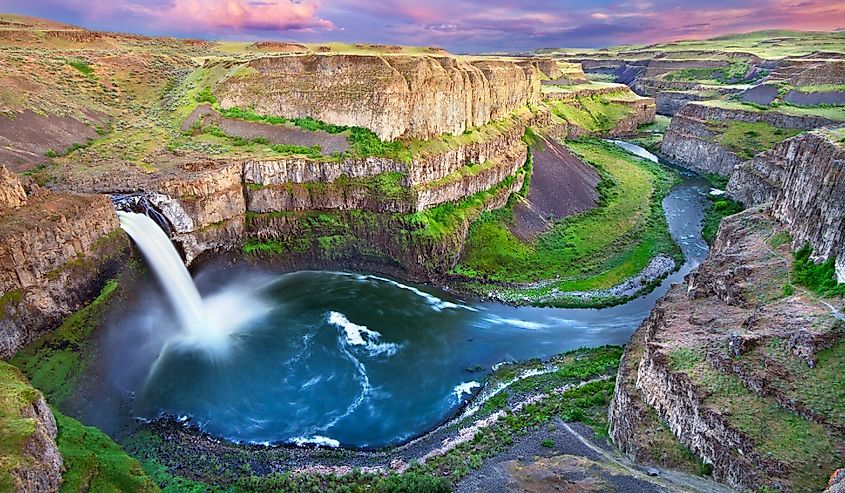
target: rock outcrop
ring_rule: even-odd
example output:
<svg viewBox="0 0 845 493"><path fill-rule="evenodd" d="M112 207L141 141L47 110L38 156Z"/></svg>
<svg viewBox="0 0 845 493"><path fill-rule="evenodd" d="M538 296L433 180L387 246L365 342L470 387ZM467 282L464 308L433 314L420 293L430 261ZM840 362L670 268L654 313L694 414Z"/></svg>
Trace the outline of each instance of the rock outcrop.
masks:
<svg viewBox="0 0 845 493"><path fill-rule="evenodd" d="M18 208L26 203L26 191L18 176L10 171L4 166L0 165L0 215L6 210Z"/></svg>
<svg viewBox="0 0 845 493"><path fill-rule="evenodd" d="M0 389L3 399L0 409L4 425L10 425L3 431L9 433L4 438L4 446L14 448L18 450L4 449L4 453L11 453L11 455L3 457L4 469L11 467L12 491L19 493L53 493L59 491L62 480L63 460L56 443L57 431L56 421L41 392L31 387L21 372L12 366L0 361Z"/></svg>
<svg viewBox="0 0 845 493"><path fill-rule="evenodd" d="M449 57L422 56L316 55L268 57L252 60L239 72L221 82L215 91L222 107L253 108L257 113L291 118L311 117L333 124L369 128L387 141L401 136L410 139L426 139L443 134L460 134L466 130L504 117L515 110L540 98L540 71L532 64L519 64L510 61L487 59L465 61Z"/></svg>
<svg viewBox="0 0 845 493"><path fill-rule="evenodd" d="M804 294L784 295L780 289L790 267L782 256L790 254L787 245L773 251L770 240L779 230L774 219L758 208L725 219L709 258L680 285L673 286L635 333L624 355L610 412L610 434L615 444L637 460L660 461L654 449L652 414L666 423L674 436L712 468L714 477L742 490L756 490L764 486L785 491L801 491L820 487L840 461L837 445L843 434L841 423L825 407L802 392L817 379L825 379L828 371L840 371L816 358L825 348L841 347L845 328L828 306ZM789 429L773 429L765 423L791 422ZM835 386L825 390L834 393L842 390Z"/></svg>
<svg viewBox="0 0 845 493"><path fill-rule="evenodd" d="M118 229L118 222L110 200L106 196L47 193L41 196L29 198L26 205L10 211L0 218L0 357L10 357L21 347L57 325L60 321L98 293L104 281L118 270L129 241Z"/></svg>
<svg viewBox="0 0 845 493"><path fill-rule="evenodd" d="M707 172L730 176L737 165L744 159L724 147L717 141L720 134L709 126L707 122L740 122L751 123L760 122L783 129L792 129L809 130L837 123L832 120L818 116L796 116L778 112L774 110L766 111L734 104L724 107L717 103L690 102L673 118L666 132L661 145L661 150L663 154L685 166L700 172Z"/></svg>
<svg viewBox="0 0 845 493"><path fill-rule="evenodd" d="M841 143L839 134L829 130L822 129L796 136L777 145L774 149L760 154L753 159L738 166L729 181L728 194L748 205L753 205L772 202L771 213L793 237L793 248L799 248L807 242L812 246L815 259L835 258L838 280L845 283L845 146Z"/></svg>

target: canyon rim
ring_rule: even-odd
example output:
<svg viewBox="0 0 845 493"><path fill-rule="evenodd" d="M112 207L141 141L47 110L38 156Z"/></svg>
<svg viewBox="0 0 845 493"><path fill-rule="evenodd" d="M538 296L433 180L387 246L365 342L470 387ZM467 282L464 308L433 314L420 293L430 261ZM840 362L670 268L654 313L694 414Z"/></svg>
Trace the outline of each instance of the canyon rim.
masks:
<svg viewBox="0 0 845 493"><path fill-rule="evenodd" d="M350 14L344 2L174 2L154 8L127 1L90 17L46 0L0 16L0 491L21 492L633 492L845 492L845 31L845 9L832 2L768 6L771 17L740 1L734 14L679 3L677 17L708 16L709 24L634 29L618 38L618 18L653 19L652 4L576 7L505 6L471 15L475 1L443 6L455 23L404 4ZM722 22L727 15L749 20L747 27ZM178 27L161 15L185 19Z"/></svg>

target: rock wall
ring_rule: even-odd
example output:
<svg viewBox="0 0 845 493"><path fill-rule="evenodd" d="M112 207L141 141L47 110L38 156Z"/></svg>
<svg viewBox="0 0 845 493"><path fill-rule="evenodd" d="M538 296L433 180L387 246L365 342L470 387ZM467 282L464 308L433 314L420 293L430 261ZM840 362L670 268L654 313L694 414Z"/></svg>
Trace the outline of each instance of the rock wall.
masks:
<svg viewBox="0 0 845 493"><path fill-rule="evenodd" d="M248 70L226 79L215 90L222 107L253 108L257 113L295 118L312 117L332 124L370 128L386 141L402 136L411 139L427 139L443 134L460 134L466 130L504 117L515 110L540 98L540 71L532 64L518 64L511 61L484 59L464 61L449 57L416 56L332 55L317 55L266 57L247 62Z"/></svg>
<svg viewBox="0 0 845 493"><path fill-rule="evenodd" d="M97 294L105 280L116 272L125 254L128 240L118 229L118 222L110 201L106 196L47 193L43 196L30 198L24 206L9 212L0 219L0 358L10 357L16 350L57 325L63 319Z"/></svg>
<svg viewBox="0 0 845 493"><path fill-rule="evenodd" d="M811 245L816 259L834 258L838 282L845 282L845 147L831 139L830 135L820 130L797 139L788 146L787 157L791 166L787 169L780 192L775 195L771 210L773 215L793 235L793 248L798 248L807 242Z"/></svg>
<svg viewBox="0 0 845 493"><path fill-rule="evenodd" d="M821 484L837 465L841 429L838 424L825 418L823 409L791 388L795 381L811 378L800 368L814 368L816 353L841 340L843 327L828 307L813 298L801 295L785 296L780 289L789 269L782 256L788 254L788 246L775 253L768 240L779 231L776 220L758 207L725 219L709 256L682 284L672 286L626 345L609 414L609 433L616 446L636 460L661 461L653 439L655 422L651 415L666 423L675 437L712 468L714 478L743 491L768 487L787 492L812 490L811 481ZM774 436L774 446L766 440L772 432L766 420L785 420L780 413L793 413L794 426L805 434L791 439L832 444L828 456L823 453L805 463L802 454L772 453L772 447L782 447L783 435ZM773 356L771 348L783 343L784 356ZM759 413L757 418L745 422L742 416L750 411Z"/></svg>
<svg viewBox="0 0 845 493"><path fill-rule="evenodd" d="M0 215L6 210L18 208L26 203L26 191L22 183L16 174L10 171L4 166L0 165Z"/></svg>
<svg viewBox="0 0 845 493"><path fill-rule="evenodd" d="M0 361L0 387L5 401L2 405L4 424L8 425L12 421L17 421L23 425L20 429L30 430L25 437L20 437L23 443L16 457L4 457L4 460L19 462L18 466L11 469L12 491L19 493L51 493L59 491L62 480L63 460L56 443L57 431L56 421L41 392L31 387L18 369Z"/></svg>
<svg viewBox="0 0 845 493"><path fill-rule="evenodd" d="M845 283L845 148L837 136L825 129L804 133L780 143L774 148L737 167L729 182L728 193L748 206L772 202L771 210L773 217L780 221L793 237L793 248L797 249L807 242L812 246L815 259L835 258L838 280Z"/></svg>
<svg viewBox="0 0 845 493"><path fill-rule="evenodd" d="M705 124L709 121L763 122L776 127L809 130L836 123L828 119L815 116L794 116L772 111L762 111L751 108L725 108L697 102L690 102L684 106L682 110L672 118L671 122L665 133L661 148L663 154L685 166L700 172L709 172L730 176L737 165L742 161L740 157L719 145L715 140L718 135Z"/></svg>

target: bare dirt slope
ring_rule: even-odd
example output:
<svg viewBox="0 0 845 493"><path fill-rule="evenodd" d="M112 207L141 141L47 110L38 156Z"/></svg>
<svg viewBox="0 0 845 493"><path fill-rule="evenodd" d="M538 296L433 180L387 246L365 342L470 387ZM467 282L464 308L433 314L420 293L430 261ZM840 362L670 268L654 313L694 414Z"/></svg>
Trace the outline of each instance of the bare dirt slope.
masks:
<svg viewBox="0 0 845 493"><path fill-rule="evenodd" d="M526 201L521 202L514 207L515 220L511 231L525 241L532 241L556 221L567 216L588 210L596 206L598 199L596 188L600 178L596 170L583 162L563 146L552 139L543 137L542 142L533 148L533 168L530 190Z"/></svg>

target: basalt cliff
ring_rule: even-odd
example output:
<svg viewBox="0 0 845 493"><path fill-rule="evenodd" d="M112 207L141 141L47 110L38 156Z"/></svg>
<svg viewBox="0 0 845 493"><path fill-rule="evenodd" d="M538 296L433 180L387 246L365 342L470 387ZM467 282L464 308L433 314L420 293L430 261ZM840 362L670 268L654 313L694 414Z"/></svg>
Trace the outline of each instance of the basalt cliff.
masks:
<svg viewBox="0 0 845 493"><path fill-rule="evenodd" d="M465 61L449 57L420 57L316 54L308 56L269 57L252 60L220 84L218 91L221 107L251 107L258 113L292 118L311 117L332 124L370 128L384 140L398 138L427 139L443 134L459 134L466 130L504 117L520 107L539 101L541 72L535 66L495 60L477 60Z"/></svg>
<svg viewBox="0 0 845 493"><path fill-rule="evenodd" d="M843 232L842 200L845 183L842 172L842 146L826 131L816 131L788 140L769 152L769 165L755 167L768 186L755 199L771 201L724 220L708 258L681 284L672 287L626 346L610 411L610 434L615 444L638 461L656 464L672 463L666 438L676 437L719 479L741 490L820 491L833 471L841 466L841 446L845 430L836 397L830 393L841 367L845 330L841 296L820 294L793 284L801 273L792 269L792 252L807 242L819 261L834 258L840 266Z"/></svg>

